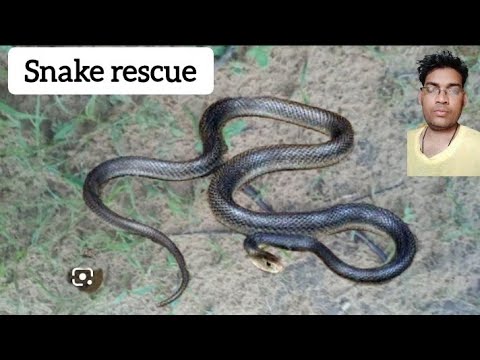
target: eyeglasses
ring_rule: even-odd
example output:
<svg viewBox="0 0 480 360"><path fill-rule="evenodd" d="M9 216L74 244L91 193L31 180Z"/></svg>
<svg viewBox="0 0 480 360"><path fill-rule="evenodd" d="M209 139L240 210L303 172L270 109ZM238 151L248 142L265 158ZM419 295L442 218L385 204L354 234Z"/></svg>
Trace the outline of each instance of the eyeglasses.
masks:
<svg viewBox="0 0 480 360"><path fill-rule="evenodd" d="M446 95L454 97L456 97L463 93L463 89L459 86L456 85L448 87L449 88L443 89L434 85L429 85L419 88L424 91L427 95L440 95L440 91L445 91Z"/></svg>

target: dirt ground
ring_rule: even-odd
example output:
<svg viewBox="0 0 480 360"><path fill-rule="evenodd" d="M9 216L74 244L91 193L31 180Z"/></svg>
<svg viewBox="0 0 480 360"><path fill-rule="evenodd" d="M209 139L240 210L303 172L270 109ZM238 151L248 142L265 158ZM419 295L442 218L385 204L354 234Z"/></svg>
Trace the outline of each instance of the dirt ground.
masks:
<svg viewBox="0 0 480 360"><path fill-rule="evenodd" d="M0 313L9 314L480 314L480 179L476 177L406 177L406 131L424 121L417 99L418 81L415 61L442 48L427 46L278 46L268 47L238 46L218 49L214 92L206 96L11 96L4 75L0 84L0 139L0 202L3 208L0 214ZM348 202L365 202L391 210L408 223L417 238L418 251L411 266L397 278L382 284L359 284L335 275L314 254L272 250L284 259L286 270L276 275L261 272L251 264L243 248L243 235L234 233L217 221L207 205L208 178L173 183L132 177L113 181L104 190L108 205L120 213L128 215L159 229L170 236L184 254L191 276L189 287L177 301L163 308L156 305L176 288L179 281L178 267L165 250L147 240L108 227L86 208L81 197L81 187L87 172L101 162L120 155L139 155L172 160L189 160L199 155L197 123L208 104L225 97L266 95L290 99L334 111L349 119L355 131L355 149L344 161L324 169L273 173L256 179L253 184L276 211L308 211ZM233 121L227 133L230 149L227 158L258 145L286 143L313 143L325 140L322 135L291 125L264 119L241 119ZM480 131L480 47L450 46L449 50L462 57L471 68L467 88L471 101L461 117L461 123ZM381 263L373 252L349 232L320 239L345 261L358 266L377 266ZM66 279L69 269L80 266L103 270L105 280L97 292L80 292ZM367 234L389 254L394 250L389 239ZM241 193L235 197L244 207L256 208L254 202ZM6 74L6 51L0 56L0 66Z"/></svg>

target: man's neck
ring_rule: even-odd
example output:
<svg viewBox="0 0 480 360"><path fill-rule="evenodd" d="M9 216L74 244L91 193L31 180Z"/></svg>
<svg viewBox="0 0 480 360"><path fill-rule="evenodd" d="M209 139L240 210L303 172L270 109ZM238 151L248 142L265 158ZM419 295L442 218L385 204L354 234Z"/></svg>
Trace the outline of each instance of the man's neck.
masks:
<svg viewBox="0 0 480 360"><path fill-rule="evenodd" d="M448 148L454 137L456 136L457 130L460 125L457 123L452 127L445 129L437 130L439 129L433 129L427 126L421 135L421 141L422 143L421 148L423 153L429 158L434 156Z"/></svg>

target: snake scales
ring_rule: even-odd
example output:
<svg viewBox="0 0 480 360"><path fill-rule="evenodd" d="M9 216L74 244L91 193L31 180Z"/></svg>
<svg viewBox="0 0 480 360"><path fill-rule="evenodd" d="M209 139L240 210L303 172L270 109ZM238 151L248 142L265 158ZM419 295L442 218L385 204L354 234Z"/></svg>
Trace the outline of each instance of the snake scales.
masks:
<svg viewBox="0 0 480 360"><path fill-rule="evenodd" d="M368 204L344 204L317 211L288 213L267 213L248 210L238 205L233 199L234 191L257 176L274 171L323 167L338 162L352 150L354 135L350 122L336 113L290 101L269 97L240 97L223 99L211 105L204 113L200 122L200 132L204 153L194 160L178 162L131 156L119 157L101 163L88 174L84 184L83 193L84 199L89 208L102 219L114 226L145 237L167 248L177 261L182 275L182 281L178 289L159 305L165 305L179 297L188 284L189 277L184 258L175 244L163 233L149 226L124 217L107 208L101 200L101 187L110 180L122 176L138 176L166 180L187 180L214 173L209 189L209 203L214 214L222 223L246 236L244 247L254 264L267 271L276 272L282 268L279 258L263 249L265 245L299 251L311 251L321 258L328 267L339 275L355 281L377 282L390 279L400 274L411 264L416 250L415 237L406 224L390 211ZM240 154L225 162L222 158L227 149L221 131L226 122L235 118L248 116L271 118L299 125L328 135L331 139L323 144L309 145L280 145L259 147ZM396 252L387 263L375 268L357 268L342 261L314 237L320 234L330 234L347 230L368 230L385 234L395 242Z"/></svg>

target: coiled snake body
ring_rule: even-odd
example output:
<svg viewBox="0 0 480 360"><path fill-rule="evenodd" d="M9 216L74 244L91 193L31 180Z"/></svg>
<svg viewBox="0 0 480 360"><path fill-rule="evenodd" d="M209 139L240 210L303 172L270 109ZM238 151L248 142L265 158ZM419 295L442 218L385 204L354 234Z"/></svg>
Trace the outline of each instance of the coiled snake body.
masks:
<svg viewBox="0 0 480 360"><path fill-rule="evenodd" d="M88 174L84 184L84 200L91 210L110 224L136 234L144 236L166 247L176 259L182 273L182 283L174 294L159 305L165 305L179 297L188 284L189 276L183 256L174 243L160 231L131 219L125 218L106 207L101 199L101 188L107 181L120 176L138 176L166 180L184 180L204 176L215 171L209 189L209 200L212 211L221 222L246 236L244 247L254 264L267 271L276 272L282 268L278 258L262 249L262 244L298 251L311 251L321 258L330 269L342 276L355 281L377 282L390 279L400 274L411 264L415 253L415 237L406 224L391 211L368 204L344 204L317 211L288 213L269 213L252 211L239 206L233 199L234 191L257 176L274 171L323 167L338 162L350 152L353 146L353 131L349 121L335 113L291 101L268 97L241 97L223 99L213 104L205 111L200 122L200 132L204 153L192 161L176 162L133 156L115 158L100 164ZM240 154L225 163L222 158L227 149L220 131L227 121L235 118L249 116L264 117L290 122L329 135L330 141L315 145L279 145L256 148ZM365 269L346 264L314 237L321 233L333 233L354 229L378 232L388 235L396 244L396 252L388 262L378 267Z"/></svg>

